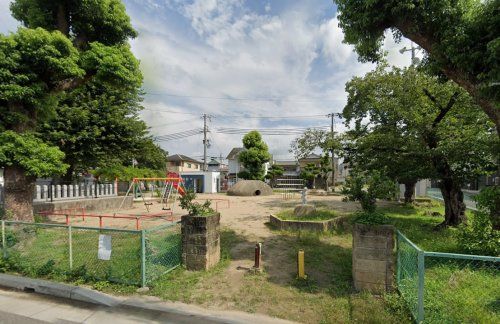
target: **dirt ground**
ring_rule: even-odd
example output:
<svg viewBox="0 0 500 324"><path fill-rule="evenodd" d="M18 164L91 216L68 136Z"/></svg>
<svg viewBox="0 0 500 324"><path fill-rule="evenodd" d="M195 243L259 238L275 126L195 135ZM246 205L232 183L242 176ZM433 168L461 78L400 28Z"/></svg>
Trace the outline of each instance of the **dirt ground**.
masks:
<svg viewBox="0 0 500 324"><path fill-rule="evenodd" d="M295 199L283 200L281 194L276 194L269 196L260 196L248 197L228 196L224 194L198 194L196 201L202 202L206 200L212 200L212 207L221 213L221 226L230 228L247 239L260 242L271 235L271 231L265 224L268 220L270 214L275 213L285 208L292 208L301 202L298 194ZM87 210L85 219L80 216L70 216L70 223L75 226L99 227L99 218L89 215L118 216L130 216L132 219L102 217L103 227L130 229L136 229L136 216L142 216L159 215L155 217L140 217L140 228L146 229L167 223L179 220L184 213L177 202L173 209L173 215L168 211L163 210L159 200L147 200L153 204L148 206L149 212L142 201L137 200L131 208L127 208L92 212ZM350 202L342 202L340 196L310 196L307 201L319 207L331 208L341 213L356 210L358 204ZM65 216L49 216L51 221L59 223L65 223Z"/></svg>
<svg viewBox="0 0 500 324"><path fill-rule="evenodd" d="M350 267L352 238L350 233L325 237L301 238L301 234L287 234L271 230L268 226L269 215L301 203L299 194L295 199L284 200L281 195L246 197L228 196L224 194L199 194L197 200L202 201L206 199L212 200L212 206L221 213L221 228L237 238L236 243L230 249L231 262L220 274L208 276L197 284L196 288L184 302L198 304L206 308L225 310L239 310L264 314L290 320L307 323L356 321L356 311L352 305L361 304L363 309L359 314L378 313L383 307L380 302L374 299L359 302L360 297L351 295L350 278ZM342 202L342 196L308 196L308 202L319 208L330 208L340 215L360 209L359 204L351 202ZM296 253L299 248L306 248L306 271L310 279L305 286L297 286L296 273ZM141 227L147 228L178 220L185 213L176 205L172 217L161 217L141 221ZM253 266L254 248L259 241L263 244L263 262L264 270L262 274L250 275L248 270ZM135 220L121 219L104 219L104 226L134 229L136 225ZM133 208L118 212L132 215L147 214L143 202L135 202ZM72 218L72 225L98 226L98 219L87 218L83 222L81 218ZM150 213L162 212L160 203L154 201L150 208ZM375 304L371 309L366 309L365 305ZM119 211L106 211L109 215ZM61 218L52 220L64 222Z"/></svg>

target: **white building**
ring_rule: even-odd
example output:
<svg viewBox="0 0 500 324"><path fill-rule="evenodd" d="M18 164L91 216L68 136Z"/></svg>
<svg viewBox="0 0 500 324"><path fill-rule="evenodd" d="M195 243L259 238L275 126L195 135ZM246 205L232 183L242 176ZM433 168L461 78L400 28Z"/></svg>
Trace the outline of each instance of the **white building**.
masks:
<svg viewBox="0 0 500 324"><path fill-rule="evenodd" d="M201 171L189 171L187 172L179 172L184 181L184 185L188 190L192 190L198 193L216 193L220 191L221 181L221 172L213 172L209 171L205 172Z"/></svg>

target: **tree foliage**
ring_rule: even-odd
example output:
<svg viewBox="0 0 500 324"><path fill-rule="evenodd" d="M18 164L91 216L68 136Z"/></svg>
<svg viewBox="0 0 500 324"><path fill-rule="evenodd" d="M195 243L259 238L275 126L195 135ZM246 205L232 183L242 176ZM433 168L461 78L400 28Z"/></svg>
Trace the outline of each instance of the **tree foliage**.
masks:
<svg viewBox="0 0 500 324"><path fill-rule="evenodd" d="M395 183L389 178L379 171L368 171L353 170L348 178L347 178L344 186L342 192L346 197L347 200L360 202L363 211L367 213L374 213L376 209L376 199L389 199L395 196Z"/></svg>
<svg viewBox="0 0 500 324"><path fill-rule="evenodd" d="M328 131L321 129L309 128L301 135L296 138L291 142L289 152L294 154L295 158L298 159L305 158L319 149L325 154L329 154L332 150L336 150L341 147L339 139L337 136L332 137L332 133Z"/></svg>
<svg viewBox="0 0 500 324"><path fill-rule="evenodd" d="M245 150L240 153L239 160L243 165L245 169L238 176L244 179L257 180L263 180L265 171L264 168L264 164L270 160L270 156L267 144L263 141L259 131L252 131L243 136L243 145Z"/></svg>
<svg viewBox="0 0 500 324"><path fill-rule="evenodd" d="M273 187L274 187L276 183L276 179L284 174L284 169L283 167L279 165L273 164L269 169L266 175L265 174L265 178L270 180L272 188Z"/></svg>
<svg viewBox="0 0 500 324"><path fill-rule="evenodd" d="M61 151L54 147L49 146L32 134L19 134L10 130L0 133L0 165L5 167L14 165L22 167L28 176L37 177L45 177L64 172L68 165L63 163L64 155Z"/></svg>
<svg viewBox="0 0 500 324"><path fill-rule="evenodd" d="M415 42L425 50L427 66L432 70L446 76L467 90L500 131L500 111L499 107L500 85L498 81L500 77L500 38L498 32L500 28L500 0L445 0L441 1L385 0L366 1L352 0L335 0L338 6L340 27L344 30L344 41L354 45L361 61L379 62L384 54L382 46L386 31L390 30L397 41L403 36Z"/></svg>
<svg viewBox="0 0 500 324"><path fill-rule="evenodd" d="M19 141L31 143L42 125L57 113L56 109L60 101L68 98L64 92L73 90L89 82L95 82L100 86L116 87L126 91L137 89L142 81L138 62L132 54L126 40L136 35L125 12L125 6L118 0L104 0L100 1L88 0L16 0L11 3L11 10L14 17L22 22L24 26L15 33L0 36L0 131L16 131ZM53 154L58 149L54 147L43 161L32 160L43 164L39 167L31 165L29 169L18 161L2 162L5 169L6 208L10 208L10 204L16 205L20 217L31 217L21 215L21 211L31 214L31 189L34 179L20 177L38 169L60 174L68 167L60 161L64 154ZM21 147L11 147L11 156L20 156L24 153ZM25 184L21 186L13 184L14 178ZM48 149L47 145L39 146Z"/></svg>
<svg viewBox="0 0 500 324"><path fill-rule="evenodd" d="M348 102L343 112L346 124L353 123L352 140L349 155L363 169L378 169L396 179L412 178L432 178L439 179L442 193L445 200L447 223L457 225L463 218L464 204L460 186L479 175L495 169L495 149L499 144L493 133L493 126L484 114L476 109L470 96L453 82L449 81L444 83L413 68L388 70L382 65L362 78L356 77L347 84Z"/></svg>

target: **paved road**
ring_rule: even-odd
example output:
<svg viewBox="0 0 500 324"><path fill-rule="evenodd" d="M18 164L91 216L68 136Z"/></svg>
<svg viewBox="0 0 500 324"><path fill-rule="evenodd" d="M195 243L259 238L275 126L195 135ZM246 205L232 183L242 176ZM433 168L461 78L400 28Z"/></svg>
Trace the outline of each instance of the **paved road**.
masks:
<svg viewBox="0 0 500 324"><path fill-rule="evenodd" d="M239 312L222 312L202 309L198 307L179 303L166 303L153 298L146 298L140 297L130 300L126 300L120 305L113 307L107 307L32 293L4 289L0 289L0 323L25 323L29 324L48 323L160 323L190 323L197 324L205 323L209 324L214 323L287 323L280 320L264 316Z"/></svg>

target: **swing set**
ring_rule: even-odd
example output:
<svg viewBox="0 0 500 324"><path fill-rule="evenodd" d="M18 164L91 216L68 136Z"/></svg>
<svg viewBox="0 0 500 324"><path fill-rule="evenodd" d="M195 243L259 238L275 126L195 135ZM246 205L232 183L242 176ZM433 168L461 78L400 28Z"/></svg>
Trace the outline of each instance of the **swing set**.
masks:
<svg viewBox="0 0 500 324"><path fill-rule="evenodd" d="M134 193L134 196L140 195L148 213L150 212L150 207L155 199L160 198L160 203L163 210L173 212L174 207L179 195L183 197L186 193L186 190L184 186L184 182L181 176L175 173L169 173L167 178L133 178L133 179L122 201L118 210L120 210L131 191ZM142 188L149 189L150 197L146 200L145 194ZM160 197L155 197L155 193ZM149 186L146 186L149 182Z"/></svg>

